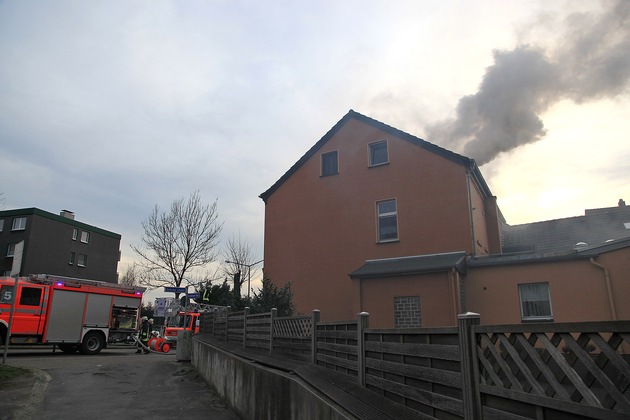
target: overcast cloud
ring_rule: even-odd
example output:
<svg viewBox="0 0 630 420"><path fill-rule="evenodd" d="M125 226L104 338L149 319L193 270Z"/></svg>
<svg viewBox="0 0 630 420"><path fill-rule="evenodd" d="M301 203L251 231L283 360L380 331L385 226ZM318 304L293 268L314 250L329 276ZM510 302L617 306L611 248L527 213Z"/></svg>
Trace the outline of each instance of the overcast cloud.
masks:
<svg viewBox="0 0 630 420"><path fill-rule="evenodd" d="M623 196L629 201L630 147L626 137L630 129L628 2L598 1L343 1L68 1L0 1L0 139L4 209L35 207L56 213L63 209L75 211L77 220L122 234L123 267L134 258L129 243L139 244L141 224L156 203L164 207L198 189L207 203L218 197L219 218L225 222L224 237L242 234L262 259L264 203L258 197L351 109L427 140L479 159L484 174L508 222L513 224L582 214L584 208L614 206ZM515 79L514 90L492 89L491 78L510 68L531 72L536 79ZM500 124L516 108L533 127L520 136L506 135ZM466 114L471 98L484 100L495 117L474 112ZM477 153L474 144L491 138L498 152ZM498 99L518 105L509 108ZM478 128L464 128L467 120ZM452 136L454 126L463 136Z"/></svg>

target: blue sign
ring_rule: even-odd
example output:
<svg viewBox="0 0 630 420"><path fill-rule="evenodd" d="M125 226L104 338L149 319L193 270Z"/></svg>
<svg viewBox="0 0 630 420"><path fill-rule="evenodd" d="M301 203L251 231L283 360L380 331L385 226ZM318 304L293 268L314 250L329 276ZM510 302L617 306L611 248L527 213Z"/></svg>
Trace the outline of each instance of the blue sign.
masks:
<svg viewBox="0 0 630 420"><path fill-rule="evenodd" d="M192 298L195 299L200 297L199 293L195 292L196 293L188 293L187 296L188 298Z"/></svg>
<svg viewBox="0 0 630 420"><path fill-rule="evenodd" d="M181 293L186 293L187 289L188 288L182 287L164 287L164 292Z"/></svg>

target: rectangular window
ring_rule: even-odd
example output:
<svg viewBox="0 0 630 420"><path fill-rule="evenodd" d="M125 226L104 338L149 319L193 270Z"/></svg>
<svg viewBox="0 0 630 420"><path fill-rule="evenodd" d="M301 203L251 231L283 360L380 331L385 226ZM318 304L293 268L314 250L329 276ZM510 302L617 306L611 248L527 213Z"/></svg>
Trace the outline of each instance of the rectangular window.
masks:
<svg viewBox="0 0 630 420"><path fill-rule="evenodd" d="M12 230L24 230L26 227L26 222L27 218L25 217L21 217L17 218L14 218L13 221L12 226Z"/></svg>
<svg viewBox="0 0 630 420"><path fill-rule="evenodd" d="M76 256L75 252L71 252L70 255L69 265L73 265L75 262L75 254Z"/></svg>
<svg viewBox="0 0 630 420"><path fill-rule="evenodd" d="M81 234L81 242L84 243L89 243L90 237L90 232L84 231L82 231Z"/></svg>
<svg viewBox="0 0 630 420"><path fill-rule="evenodd" d="M0 232L4 231L3 230L4 223L4 219L0 219Z"/></svg>
<svg viewBox="0 0 630 420"><path fill-rule="evenodd" d="M86 267L87 265L87 255L78 253L78 257L77 264L79 267Z"/></svg>
<svg viewBox="0 0 630 420"><path fill-rule="evenodd" d="M19 302L20 305L33 306L39 306L42 293L42 289L33 287L23 287L21 291Z"/></svg>
<svg viewBox="0 0 630 420"><path fill-rule="evenodd" d="M388 155L387 140L369 144L369 166L375 166L385 164L389 162Z"/></svg>
<svg viewBox="0 0 630 420"><path fill-rule="evenodd" d="M10 243L12 244L8 244L7 252L6 256L9 257L13 257L15 253L15 249L16 245L15 243Z"/></svg>
<svg viewBox="0 0 630 420"><path fill-rule="evenodd" d="M78 228L75 228L73 229L72 240L77 240L78 236L78 230L79 232Z"/></svg>
<svg viewBox="0 0 630 420"><path fill-rule="evenodd" d="M549 283L534 283L532 284L518 284L522 317L523 320L552 320L552 315L549 288Z"/></svg>
<svg viewBox="0 0 630 420"><path fill-rule="evenodd" d="M386 242L398 240L397 211L396 200L389 200L385 201L377 202L378 226L378 242Z"/></svg>
<svg viewBox="0 0 630 420"><path fill-rule="evenodd" d="M329 176L338 174L338 151L333 151L331 152L323 153L321 156L321 177Z"/></svg>
<svg viewBox="0 0 630 420"><path fill-rule="evenodd" d="M0 304L8 304L12 303L13 297L13 292L14 286L9 286L5 285L0 288Z"/></svg>

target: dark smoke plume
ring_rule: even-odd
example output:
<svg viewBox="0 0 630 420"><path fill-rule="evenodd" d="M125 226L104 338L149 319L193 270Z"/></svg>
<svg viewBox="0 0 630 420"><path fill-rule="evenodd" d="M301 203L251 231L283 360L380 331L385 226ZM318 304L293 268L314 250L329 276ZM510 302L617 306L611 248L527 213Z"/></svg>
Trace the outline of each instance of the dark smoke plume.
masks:
<svg viewBox="0 0 630 420"><path fill-rule="evenodd" d="M543 49L529 45L522 45L511 51L494 51L494 64L487 69L477 93L462 97L458 102L455 118L437 123L427 128L427 138L446 147L473 158L481 165L489 162L502 152L506 152L522 145L540 140L547 134L540 115L559 100L568 99L578 103L605 98L610 98L626 93L630 76L630 0L621 0L615 3L604 3L606 11L601 14L574 14L569 16L557 32L562 32L563 38L558 49L547 55Z"/></svg>

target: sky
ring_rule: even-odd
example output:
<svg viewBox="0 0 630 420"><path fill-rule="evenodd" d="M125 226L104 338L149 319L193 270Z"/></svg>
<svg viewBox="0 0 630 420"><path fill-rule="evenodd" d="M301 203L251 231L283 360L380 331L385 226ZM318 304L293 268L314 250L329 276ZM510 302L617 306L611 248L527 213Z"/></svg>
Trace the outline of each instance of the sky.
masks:
<svg viewBox="0 0 630 420"><path fill-rule="evenodd" d="M218 202L218 217L224 224L221 243L239 236L253 247L253 260L263 259L264 204L258 196L278 179L350 109L476 160L509 225L583 215L586 208L615 207L620 199L630 200L630 1L435 0L205 1L127 0L75 1L53 0L0 0L0 162L2 173L0 209L35 207L57 214L64 209L75 212L76 220L122 234L120 273L136 259L130 246L140 244L142 224L156 204L167 209L171 202L197 191L206 203Z"/></svg>

